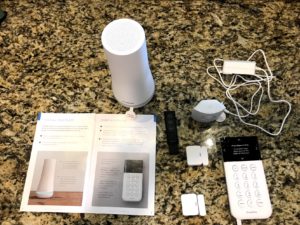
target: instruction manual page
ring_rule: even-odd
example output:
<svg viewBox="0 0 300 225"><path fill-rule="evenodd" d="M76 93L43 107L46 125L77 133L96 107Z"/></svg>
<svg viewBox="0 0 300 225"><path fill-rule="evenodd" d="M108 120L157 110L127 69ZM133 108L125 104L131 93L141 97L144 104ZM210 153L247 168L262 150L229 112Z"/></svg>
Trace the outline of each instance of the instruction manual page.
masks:
<svg viewBox="0 0 300 225"><path fill-rule="evenodd" d="M122 114L80 114L40 113L38 119L21 205L21 211L52 212L69 212L92 213L137 215L154 215L155 175L156 143L156 124L154 115L139 115L134 119Z"/></svg>

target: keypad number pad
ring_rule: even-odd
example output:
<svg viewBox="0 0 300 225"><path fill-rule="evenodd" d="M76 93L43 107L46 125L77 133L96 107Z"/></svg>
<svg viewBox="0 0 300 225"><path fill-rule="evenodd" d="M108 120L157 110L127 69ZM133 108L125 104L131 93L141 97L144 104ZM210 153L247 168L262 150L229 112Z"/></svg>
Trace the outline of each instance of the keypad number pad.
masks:
<svg viewBox="0 0 300 225"><path fill-rule="evenodd" d="M226 180L229 197L230 206L232 211L238 215L244 217L240 219L249 219L257 217L261 218L265 215L261 215L263 211L267 209L268 213L272 211L269 196L268 190L265 178L262 162L260 161L249 161L227 162L224 163L225 172L226 176Z"/></svg>
<svg viewBox="0 0 300 225"><path fill-rule="evenodd" d="M142 186L143 174L141 173L124 173L123 179L123 183L122 198L124 201L129 201L134 202L141 201L142 197Z"/></svg>
<svg viewBox="0 0 300 225"><path fill-rule="evenodd" d="M235 190L238 201L239 206L243 208L246 207L252 208L253 207L262 207L262 202L259 195L256 193L259 193L259 187L257 179L257 175L255 173L256 169L257 169L255 164L249 164L251 165L243 164L243 162L240 166L236 165L236 164L232 166L232 170L234 178L235 178L235 182L234 186L236 190Z"/></svg>

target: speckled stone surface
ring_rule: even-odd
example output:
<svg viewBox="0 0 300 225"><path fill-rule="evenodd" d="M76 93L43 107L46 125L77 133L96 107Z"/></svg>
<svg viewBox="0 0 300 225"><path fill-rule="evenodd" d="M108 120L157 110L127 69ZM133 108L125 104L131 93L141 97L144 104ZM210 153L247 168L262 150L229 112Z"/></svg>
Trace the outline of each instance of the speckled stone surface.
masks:
<svg viewBox="0 0 300 225"><path fill-rule="evenodd" d="M234 0L206 1L138 1L112 1L96 0L78 1L59 0L45 1L31 0L25 1L5 0L0 2L0 7L9 13L6 19L0 26L0 219L2 225L17 224L195 224L235 224L235 220L230 214L219 141L223 136L254 135L258 136L273 209L271 219L246 221L242 224L300 224L299 174L300 124L299 118L300 88L299 70L300 16L300 4L295 1L238 1ZM115 19L124 17L135 19L145 28L151 69L155 80L156 90L155 95L151 102L137 111L146 114L157 114L160 119L157 126L157 151L155 213L154 217L87 214L45 213L28 213L19 211L23 188L28 165L38 112L66 112L123 113L127 110L115 101L111 88L111 79L99 36L106 24ZM283 98L293 103L293 108L281 135L277 137L267 135L256 129L241 124L238 119L230 116L222 123L214 123L209 126L202 126L190 118L192 108L200 99L215 98L224 101L228 108L232 110L232 105L226 100L222 87L206 75L206 68L211 65L214 58L222 58L247 59L254 50L259 48L265 49L270 66L276 77L272 84L272 94L275 99ZM179 122L180 154L175 156L169 155L164 131L163 110L175 110ZM205 194L208 215L204 217L184 217L181 211L180 194L193 192ZM212 138L215 144L209 151L210 164L206 167L188 167L184 150L187 145L203 144L207 138ZM286 111L286 106L269 105L265 103L262 112L256 119L262 126L268 126L271 130L280 122ZM241 92L238 97L248 98L247 93Z"/></svg>

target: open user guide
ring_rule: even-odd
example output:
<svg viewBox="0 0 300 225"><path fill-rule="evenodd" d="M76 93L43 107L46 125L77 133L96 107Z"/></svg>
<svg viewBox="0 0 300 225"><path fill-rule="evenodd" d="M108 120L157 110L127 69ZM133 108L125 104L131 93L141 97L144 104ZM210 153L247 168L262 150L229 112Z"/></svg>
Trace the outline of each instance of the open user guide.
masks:
<svg viewBox="0 0 300 225"><path fill-rule="evenodd" d="M41 113L38 118L29 166L21 204L21 211L98 213L109 214L144 215L154 215L155 175L156 141L156 124L154 115L138 115L135 119L129 118L125 115L117 114Z"/></svg>

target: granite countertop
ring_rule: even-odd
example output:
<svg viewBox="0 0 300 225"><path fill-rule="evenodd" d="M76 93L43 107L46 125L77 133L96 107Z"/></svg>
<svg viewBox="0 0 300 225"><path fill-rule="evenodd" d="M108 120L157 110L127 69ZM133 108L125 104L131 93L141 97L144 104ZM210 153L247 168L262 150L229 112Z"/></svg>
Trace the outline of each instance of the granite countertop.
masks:
<svg viewBox="0 0 300 225"><path fill-rule="evenodd" d="M259 140L273 211L271 218L264 220L243 221L243 224L299 224L300 218L299 190L300 136L299 122L300 82L299 76L300 6L299 1L237 1L233 0L213 1L113 1L95 0L85 1L73 0L29 1L5 0L0 2L0 8L8 12L7 18L0 26L0 225L18 224L236 224L230 213L219 141L223 136L245 136L256 135ZM111 88L111 78L100 40L100 35L105 25L115 19L127 17L138 21L145 29L150 63L156 87L155 96L146 106L137 110L138 113L158 115L157 134L156 190L155 201L155 217L67 213L32 213L19 211L21 199L27 171L38 112L68 112L123 113L127 110L115 100ZM253 51L260 48L264 50L276 78L272 82L271 91L274 99L285 99L292 103L293 107L281 135L276 137L268 135L254 128L241 124L236 117L228 115L225 121L204 126L191 119L191 110L200 99L215 98L224 102L229 109L233 109L232 105L226 100L223 88L206 74L206 68L211 65L214 58L247 59ZM180 155L169 155L164 131L163 114L164 110L175 110L179 123ZM207 208L207 217L183 217L181 210L180 195L191 192L204 194ZM209 137L215 143L209 150L209 167L188 167L186 161L185 146L197 144L203 145ZM284 105L267 104L264 98L263 110L254 121L273 130L281 121L287 110ZM249 98L246 92L236 94L244 100Z"/></svg>

